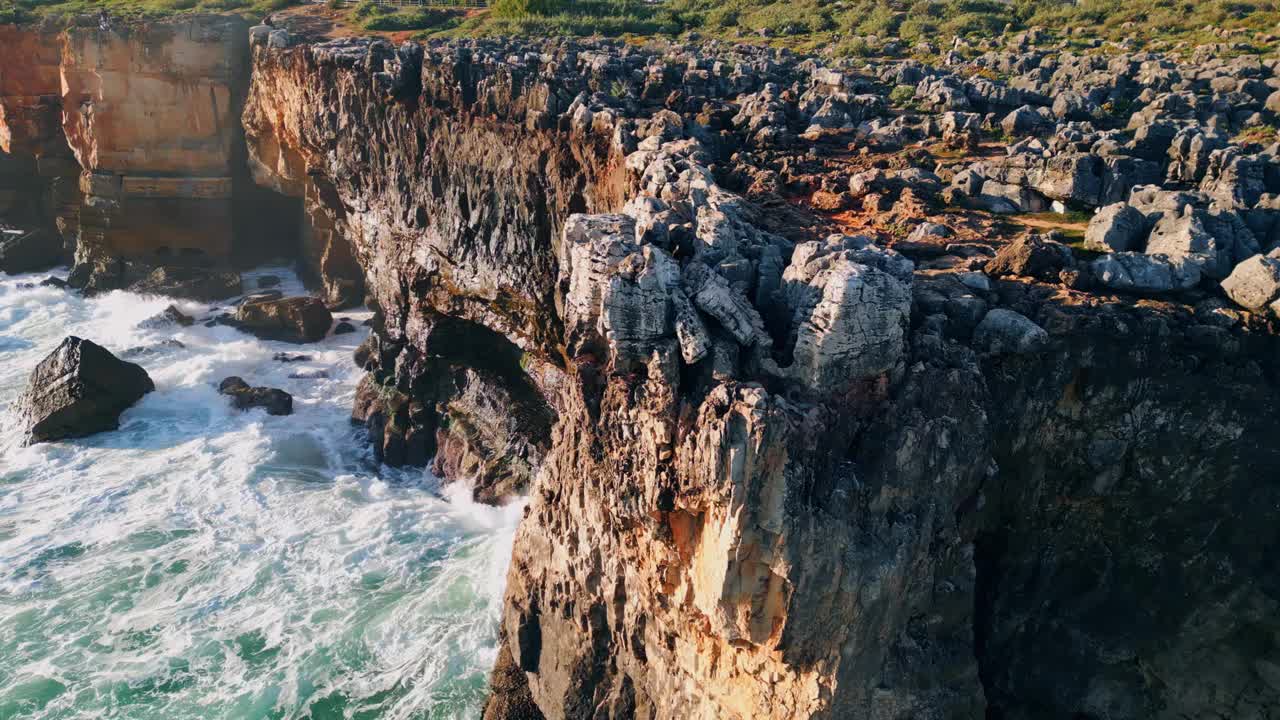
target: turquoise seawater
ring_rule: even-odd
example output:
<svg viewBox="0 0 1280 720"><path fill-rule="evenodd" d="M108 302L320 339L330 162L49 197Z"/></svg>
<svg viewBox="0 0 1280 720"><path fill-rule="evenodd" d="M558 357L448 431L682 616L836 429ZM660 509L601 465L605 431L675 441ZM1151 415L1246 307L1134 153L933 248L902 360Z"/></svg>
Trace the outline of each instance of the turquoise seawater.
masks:
<svg viewBox="0 0 1280 720"><path fill-rule="evenodd" d="M87 300L62 290L29 286L45 276L0 277L0 718L116 718L169 720L227 718L477 718L494 654L503 581L520 507L492 508L473 504L464 488L445 487L421 471L393 471L377 466L348 418L358 372L349 358L366 330L303 346L261 341L227 327L146 329L137 325L172 301L117 292ZM158 388L122 416L119 431L20 449L9 409L33 366L69 334L93 340L118 354L173 338L183 344L130 358L147 369ZM216 391L217 382L230 374L293 393L295 413L285 418L235 410ZM303 291L289 272L270 268L245 275L248 288L266 271L284 278L289 295ZM183 311L204 318L212 306L179 301ZM310 355L307 361L281 364L271 357L280 352ZM358 324L367 314L343 312Z"/></svg>

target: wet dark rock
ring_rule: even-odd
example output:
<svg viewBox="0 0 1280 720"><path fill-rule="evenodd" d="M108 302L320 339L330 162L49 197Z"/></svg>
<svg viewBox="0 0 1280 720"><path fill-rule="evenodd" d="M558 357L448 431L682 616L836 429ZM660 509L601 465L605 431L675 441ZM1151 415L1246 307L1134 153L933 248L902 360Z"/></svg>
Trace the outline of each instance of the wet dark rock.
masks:
<svg viewBox="0 0 1280 720"><path fill-rule="evenodd" d="M119 359L96 343L73 336L67 338L31 372L25 392L15 401L14 408L24 445L68 438L82 437L118 428L120 414L154 389L155 385L142 367Z"/></svg>
<svg viewBox="0 0 1280 720"><path fill-rule="evenodd" d="M177 350L186 348L185 344L175 339L166 339L157 343L143 346L136 346L129 348L122 352L122 357L146 357L165 354Z"/></svg>
<svg viewBox="0 0 1280 720"><path fill-rule="evenodd" d="M69 287L68 283L64 280L60 278L51 276L43 280L39 284L40 287L52 287L61 289L65 289Z"/></svg>
<svg viewBox="0 0 1280 720"><path fill-rule="evenodd" d="M307 362L312 360L312 356L305 354L293 354L280 352L282 353L275 353L272 357L273 361L285 363L302 362Z"/></svg>
<svg viewBox="0 0 1280 720"><path fill-rule="evenodd" d="M293 408L293 400L290 394L280 389L264 387L252 387L240 377L232 376L221 381L218 389L220 394L231 396L233 407L242 410L258 407L265 409L269 415L291 415Z"/></svg>
<svg viewBox="0 0 1280 720"><path fill-rule="evenodd" d="M60 263L62 258L62 247L60 239L41 231L27 231L13 232L0 228L0 271L9 274L18 274L45 270Z"/></svg>
<svg viewBox="0 0 1280 720"><path fill-rule="evenodd" d="M242 292L240 276L235 272L192 267L178 267L162 266L156 268L141 279L129 286L129 290L142 294L151 294L193 299L206 302L220 300L238 295Z"/></svg>
<svg viewBox="0 0 1280 720"><path fill-rule="evenodd" d="M334 326L333 333L337 335L347 334L356 332L355 326L348 322L344 321L338 323Z"/></svg>
<svg viewBox="0 0 1280 720"><path fill-rule="evenodd" d="M325 337L332 323L332 316L322 300L312 297L293 297L283 299L247 301L238 307L235 316L236 326L260 338L296 343L307 343L319 341Z"/></svg>

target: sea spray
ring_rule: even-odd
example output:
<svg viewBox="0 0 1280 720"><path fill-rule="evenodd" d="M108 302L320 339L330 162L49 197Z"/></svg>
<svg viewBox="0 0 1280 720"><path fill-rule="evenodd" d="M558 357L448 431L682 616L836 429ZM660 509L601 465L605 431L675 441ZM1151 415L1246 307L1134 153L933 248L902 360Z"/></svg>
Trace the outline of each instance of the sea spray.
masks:
<svg viewBox="0 0 1280 720"><path fill-rule="evenodd" d="M418 471L390 471L375 464L348 418L358 372L350 359L363 331L303 346L261 341L222 325L144 329L137 324L174 301L116 291L93 299L35 284L41 277L0 277L0 417L21 390L30 368L67 334L86 336L146 367L158 388L121 416L121 429L79 440L21 448L0 428L0 717L289 718L299 717L472 718L479 712L495 647L503 578L520 507L490 508ZM295 414L284 418L234 410L215 388L229 374L293 393ZM286 269L270 268L246 275L246 288L267 272L283 278L286 295L303 291ZM179 309L202 320L226 309L179 301ZM311 359L287 364L271 359L277 353L306 354ZM350 313L357 325L368 313Z"/></svg>

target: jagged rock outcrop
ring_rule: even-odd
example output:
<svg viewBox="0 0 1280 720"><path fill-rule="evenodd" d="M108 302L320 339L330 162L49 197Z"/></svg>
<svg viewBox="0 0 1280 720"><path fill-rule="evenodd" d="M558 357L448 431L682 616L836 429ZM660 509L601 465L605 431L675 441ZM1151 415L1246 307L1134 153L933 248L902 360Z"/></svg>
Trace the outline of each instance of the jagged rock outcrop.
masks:
<svg viewBox="0 0 1280 720"><path fill-rule="evenodd" d="M857 131L874 143L978 133L984 120L964 108L1043 107L1021 129L1053 128L1050 88L1073 86L1062 115L1100 118L1108 94L1170 84L1157 67L1116 71L1123 80L1101 93L1083 87L1106 66L1076 55L1022 90L894 67L894 81L955 112L944 124L881 119L859 79L783 56L740 54L729 64L683 48L659 52L588 43L465 42L399 46L365 39L302 43L283 28L257 28L246 125L256 180L306 200L310 222L348 242L378 316L356 359L367 371L353 413L387 464L435 464L488 501L526 485L532 499L514 546L489 718L1091 717L1231 713L1260 718L1275 702L1266 675L1277 662L1273 646L1230 639L1245 626L1264 634L1278 593L1264 581L1269 489L1248 463L1273 468L1275 373L1272 337L1235 328L1232 316L1088 299L1060 287L1059 280L1152 292L1194 292L1248 248L1228 209L1130 190L1161 179L1176 135L1160 114L1200 112L1165 99L1130 139L1074 123L951 186L1033 203L1119 204L1099 235L1110 252L1088 263L1049 237L1027 237L998 256L918 239L933 255L963 258L962 272L920 266L864 237L796 230L724 186L729 179L759 195L784 184L734 151L784 152L802 140ZM825 185L882 208L942 192L942 178L907 167ZM1204 159L1214 196L1252 199L1247 166ZM1177 539L1181 520L1199 524L1243 512L1245 530L1205 546ZM1143 615L1128 580L1184 589L1188 598ZM1185 567L1224 562L1215 584L1198 586ZM1187 657L1214 668L1195 677ZM1193 441L1196 417L1212 425Z"/></svg>
<svg viewBox="0 0 1280 720"><path fill-rule="evenodd" d="M24 445L87 436L119 427L119 415L156 387L142 366L121 360L94 342L69 336L33 369L24 392L15 402L14 408Z"/></svg>

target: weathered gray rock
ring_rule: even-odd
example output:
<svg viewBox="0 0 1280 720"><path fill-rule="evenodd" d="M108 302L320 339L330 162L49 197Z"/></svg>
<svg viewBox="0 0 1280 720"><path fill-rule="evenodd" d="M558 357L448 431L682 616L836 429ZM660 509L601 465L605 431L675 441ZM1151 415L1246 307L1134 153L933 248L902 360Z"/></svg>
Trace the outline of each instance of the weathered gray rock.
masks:
<svg viewBox="0 0 1280 720"><path fill-rule="evenodd" d="M1216 238L1206 230L1198 212L1189 207L1182 215L1166 213L1155 224L1148 239L1145 252L1152 255L1162 255L1176 262L1191 262L1200 264L1205 274L1213 278L1223 278L1231 267L1230 250L1221 248Z"/></svg>
<svg viewBox="0 0 1280 720"><path fill-rule="evenodd" d="M561 285L566 291L562 300L566 343L573 353L579 354L585 351L604 352L605 344L600 325L600 313L602 297L613 269L635 250L636 225L634 219L626 215L587 215L575 214L567 219L563 232L560 269Z"/></svg>
<svg viewBox="0 0 1280 720"><path fill-rule="evenodd" d="M1140 249L1148 227L1148 221L1144 214L1125 203L1116 203L1102 208L1091 218L1085 233L1084 244L1086 248L1102 252L1121 252Z"/></svg>
<svg viewBox="0 0 1280 720"><path fill-rule="evenodd" d="M1245 260L1236 266L1228 277L1222 281L1222 288L1230 299L1240 306L1255 312L1261 311L1280 297L1280 248L1265 255L1259 254Z"/></svg>
<svg viewBox="0 0 1280 720"><path fill-rule="evenodd" d="M1202 264L1192 259L1182 262L1174 262L1166 256L1135 252L1117 252L1095 260L1089 267L1090 276L1100 285L1115 290L1138 293L1157 294L1193 288L1200 282Z"/></svg>
<svg viewBox="0 0 1280 720"><path fill-rule="evenodd" d="M1045 348L1049 341L1048 333L1033 321L1014 311L997 307L989 311L973 331L973 340L976 347L987 354L1028 354L1038 352Z"/></svg>
<svg viewBox="0 0 1280 720"><path fill-rule="evenodd" d="M120 414L154 389L154 384L142 366L120 360L100 346L90 341L72 336L67 338L31 372L25 392L15 401L14 407L24 445L85 436L118 428Z"/></svg>
<svg viewBox="0 0 1280 720"><path fill-rule="evenodd" d="M1044 120L1033 108L1024 105L1011 112L1001 120L1001 127L1007 135L1016 136L1028 134L1036 131L1043 124Z"/></svg>
<svg viewBox="0 0 1280 720"><path fill-rule="evenodd" d="M1098 205L1103 192L1102 166L1098 157L1087 153L1068 153L1050 157L1042 166L1034 168L1027 173L1031 187L1050 199L1066 202L1074 202L1090 205Z"/></svg>
<svg viewBox="0 0 1280 720"><path fill-rule="evenodd" d="M911 306L911 264L891 251L882 250L858 238L834 236L824 241L799 244L783 277L783 291L791 312L794 344L789 374L813 390L837 388L847 383L890 370L904 354L905 333Z"/></svg>

